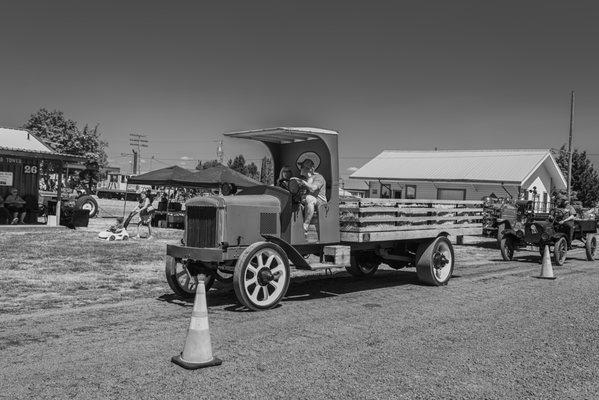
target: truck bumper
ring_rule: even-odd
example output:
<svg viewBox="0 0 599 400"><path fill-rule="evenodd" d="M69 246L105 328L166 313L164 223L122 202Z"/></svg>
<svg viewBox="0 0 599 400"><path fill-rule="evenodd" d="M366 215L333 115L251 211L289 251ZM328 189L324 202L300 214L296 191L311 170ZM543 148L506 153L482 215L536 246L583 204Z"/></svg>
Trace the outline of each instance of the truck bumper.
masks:
<svg viewBox="0 0 599 400"><path fill-rule="evenodd" d="M175 258L196 260L206 262L223 262L229 260L236 260L246 247L235 247L233 248L229 247L226 252L219 248L200 248L175 245L167 245L166 254Z"/></svg>

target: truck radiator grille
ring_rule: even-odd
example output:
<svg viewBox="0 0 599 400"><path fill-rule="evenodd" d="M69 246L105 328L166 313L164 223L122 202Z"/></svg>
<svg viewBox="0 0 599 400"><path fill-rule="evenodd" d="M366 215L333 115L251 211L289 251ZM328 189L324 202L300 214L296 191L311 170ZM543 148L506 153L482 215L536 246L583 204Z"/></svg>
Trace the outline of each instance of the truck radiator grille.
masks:
<svg viewBox="0 0 599 400"><path fill-rule="evenodd" d="M187 224L186 228L187 236L186 245L192 247L212 248L217 247L216 239L217 229L217 209L213 207L194 206L190 206L186 208L187 216Z"/></svg>
<svg viewBox="0 0 599 400"><path fill-rule="evenodd" d="M260 213L260 234L277 234L277 213Z"/></svg>

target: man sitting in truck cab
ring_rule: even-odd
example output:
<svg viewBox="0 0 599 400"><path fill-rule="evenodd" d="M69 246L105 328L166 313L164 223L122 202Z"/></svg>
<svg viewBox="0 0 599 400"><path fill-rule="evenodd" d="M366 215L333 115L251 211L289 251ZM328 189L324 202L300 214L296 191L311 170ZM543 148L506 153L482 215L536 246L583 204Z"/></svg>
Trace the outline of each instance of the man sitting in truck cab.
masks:
<svg viewBox="0 0 599 400"><path fill-rule="evenodd" d="M570 204L569 200L565 199L562 203L560 208L556 209L556 219L558 224L562 225L565 232L568 243L568 247L570 250L572 242L574 233L574 220L577 215L576 210Z"/></svg>
<svg viewBox="0 0 599 400"><path fill-rule="evenodd" d="M316 206L327 203L326 194L326 182L323 176L315 171L314 163L312 159L307 158L300 164L300 184L305 188L306 192L302 199L302 203L304 207L304 231L307 232L311 220L314 214Z"/></svg>

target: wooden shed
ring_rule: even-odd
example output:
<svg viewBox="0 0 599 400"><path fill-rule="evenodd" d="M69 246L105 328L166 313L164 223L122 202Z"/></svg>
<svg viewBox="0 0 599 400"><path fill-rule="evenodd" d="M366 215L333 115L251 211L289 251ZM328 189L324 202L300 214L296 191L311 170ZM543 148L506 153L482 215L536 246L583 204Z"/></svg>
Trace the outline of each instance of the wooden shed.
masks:
<svg viewBox="0 0 599 400"><path fill-rule="evenodd" d="M16 187L19 191L20 196L25 200L27 209L33 211L38 210L39 193L40 165L42 161L56 162L60 176L65 162L83 162L83 157L61 154L56 152L28 131L19 129L0 128L0 195L3 199L9 194L11 187ZM31 212L27 222L34 222L36 212Z"/></svg>

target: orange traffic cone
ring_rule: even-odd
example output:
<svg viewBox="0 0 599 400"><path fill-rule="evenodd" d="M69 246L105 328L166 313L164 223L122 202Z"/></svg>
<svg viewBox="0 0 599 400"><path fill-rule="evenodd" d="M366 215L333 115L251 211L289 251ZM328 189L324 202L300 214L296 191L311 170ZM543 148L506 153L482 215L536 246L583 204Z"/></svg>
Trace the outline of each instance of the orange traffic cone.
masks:
<svg viewBox="0 0 599 400"><path fill-rule="evenodd" d="M209 328L205 287L203 281L199 280L191 319L183 352L179 355L173 357L171 361L184 368L189 369L197 369L207 367L221 365L222 361L212 355L212 349Z"/></svg>
<svg viewBox="0 0 599 400"><path fill-rule="evenodd" d="M542 268L541 275L536 278L545 279L556 279L556 278L553 273L553 269L552 267L550 254L549 247L547 244L544 249L543 257L542 262Z"/></svg>

